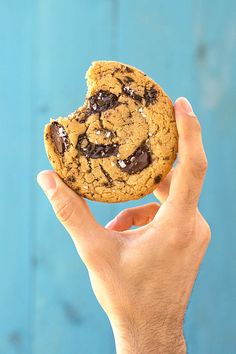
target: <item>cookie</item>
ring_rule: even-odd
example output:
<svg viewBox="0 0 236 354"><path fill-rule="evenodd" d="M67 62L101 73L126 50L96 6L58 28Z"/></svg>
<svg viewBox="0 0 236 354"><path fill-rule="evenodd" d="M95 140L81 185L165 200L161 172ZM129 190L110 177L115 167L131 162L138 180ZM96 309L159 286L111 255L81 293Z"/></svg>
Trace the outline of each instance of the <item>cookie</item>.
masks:
<svg viewBox="0 0 236 354"><path fill-rule="evenodd" d="M140 198L152 192L158 184L169 172L176 157L178 136L177 132L173 105L170 99L158 84L136 68L121 63L109 61L93 62L86 75L88 90L84 105L65 118L60 117L56 120L52 120L45 128L45 146L48 157L53 167L67 185L80 195L89 199L104 202L120 202Z"/></svg>

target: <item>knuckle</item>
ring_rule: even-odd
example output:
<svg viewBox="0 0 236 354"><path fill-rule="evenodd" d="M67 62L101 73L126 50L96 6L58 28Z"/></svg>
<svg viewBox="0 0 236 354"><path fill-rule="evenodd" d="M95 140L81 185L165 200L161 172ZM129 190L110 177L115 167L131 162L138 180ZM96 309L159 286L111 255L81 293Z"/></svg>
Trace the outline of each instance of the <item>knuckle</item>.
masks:
<svg viewBox="0 0 236 354"><path fill-rule="evenodd" d="M72 219L72 217L74 213L74 209L73 204L69 201L64 201L63 203L59 203L55 206L54 210L55 210L56 217L60 220L62 224L69 224Z"/></svg>
<svg viewBox="0 0 236 354"><path fill-rule="evenodd" d="M196 167L196 172L197 176L201 176L200 177L204 176L207 170L208 165L207 161L205 157L201 157L203 158L199 158L198 162L196 164L195 169Z"/></svg>
<svg viewBox="0 0 236 354"><path fill-rule="evenodd" d="M130 209L125 209L121 211L117 216L118 219L123 219L127 218L130 214Z"/></svg>
<svg viewBox="0 0 236 354"><path fill-rule="evenodd" d="M196 159L191 159L191 163L190 164L191 168L190 168L192 173L196 178L201 179L205 176L208 167L208 163L206 158L203 154L203 156L198 156L198 158Z"/></svg>
<svg viewBox="0 0 236 354"><path fill-rule="evenodd" d="M156 202L152 202L151 204L150 202L150 206L154 208L159 208L160 205Z"/></svg>
<svg viewBox="0 0 236 354"><path fill-rule="evenodd" d="M204 220L203 219L204 224L203 226L203 230L201 234L201 242L203 245L204 246L209 244L211 240L211 229L208 223Z"/></svg>
<svg viewBox="0 0 236 354"><path fill-rule="evenodd" d="M195 122L195 131L200 134L202 133L202 130L200 122L196 119Z"/></svg>
<svg viewBox="0 0 236 354"><path fill-rule="evenodd" d="M204 153L201 157L200 159L199 157L199 164L201 168L204 172L206 172L208 167L208 161Z"/></svg>

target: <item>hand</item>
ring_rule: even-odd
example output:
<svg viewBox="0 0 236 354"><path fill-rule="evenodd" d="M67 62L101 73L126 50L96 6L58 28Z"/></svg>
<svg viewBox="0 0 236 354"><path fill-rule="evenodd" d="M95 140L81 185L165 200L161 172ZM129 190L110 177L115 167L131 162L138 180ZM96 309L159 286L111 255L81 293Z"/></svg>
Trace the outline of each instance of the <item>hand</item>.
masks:
<svg viewBox="0 0 236 354"><path fill-rule="evenodd" d="M94 292L101 305L109 317L114 333L118 354L151 353L171 354L186 353L185 343L183 333L183 323L185 312L199 267L210 239L210 228L198 210L198 201L207 166L207 162L202 143L200 124L192 111L191 106L185 98L177 99L175 106L176 119L179 136L179 149L177 166L158 187L154 193L162 204L153 203L123 211L104 228L95 221L85 201L66 186L55 172L46 171L39 174L38 181L48 197L58 218L70 234L78 251L88 270ZM129 230L132 225L140 228Z"/></svg>

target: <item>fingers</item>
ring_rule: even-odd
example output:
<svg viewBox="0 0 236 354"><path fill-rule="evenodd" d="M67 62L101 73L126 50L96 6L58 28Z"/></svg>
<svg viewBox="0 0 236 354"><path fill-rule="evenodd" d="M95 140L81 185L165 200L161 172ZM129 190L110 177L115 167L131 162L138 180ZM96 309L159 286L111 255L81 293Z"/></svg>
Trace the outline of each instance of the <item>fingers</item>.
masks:
<svg viewBox="0 0 236 354"><path fill-rule="evenodd" d="M153 192L156 198L162 203L166 200L169 194L170 186L172 178L173 172L174 172L174 168L172 168L172 169L166 177L158 184L157 188Z"/></svg>
<svg viewBox="0 0 236 354"><path fill-rule="evenodd" d="M190 103L184 98L179 98L175 104L175 113L179 139L178 163L173 174L168 200L175 202L179 205L183 204L189 208L196 208L202 187L203 182L207 167L207 161L203 146L201 130L200 124L193 112Z"/></svg>
<svg viewBox="0 0 236 354"><path fill-rule="evenodd" d="M51 171L43 171L37 176L37 180L47 196L52 206L57 217L67 230L78 248L84 248L88 242L91 242L91 240L101 227L97 224L90 211L87 204L84 199L80 197L65 184L55 172Z"/></svg>
<svg viewBox="0 0 236 354"><path fill-rule="evenodd" d="M124 231L129 229L133 226L142 226L147 224L152 221L160 207L161 206L157 203L152 203L145 205L127 209L124 210L115 217L115 219L111 220L106 226L107 229L118 231Z"/></svg>

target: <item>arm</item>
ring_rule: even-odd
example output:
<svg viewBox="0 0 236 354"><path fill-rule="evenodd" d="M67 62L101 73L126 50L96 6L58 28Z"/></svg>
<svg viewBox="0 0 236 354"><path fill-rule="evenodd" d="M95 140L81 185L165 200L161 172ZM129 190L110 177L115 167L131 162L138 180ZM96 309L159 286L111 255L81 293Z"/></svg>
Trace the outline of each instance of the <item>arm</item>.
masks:
<svg viewBox="0 0 236 354"><path fill-rule="evenodd" d="M183 333L183 322L186 309L200 264L207 248L210 238L210 228L198 210L198 201L207 165L206 157L203 149L200 125L187 99L178 99L175 105L176 119L179 136L179 150L177 167L169 175L158 187L154 193L162 204L154 203L143 206L125 210L121 213L104 228L95 221L85 201L66 186L54 172L47 171L39 174L38 181L48 197L58 218L68 231L82 259L87 267L94 292L99 302L107 314L112 326L116 342L117 354L147 354L151 353L172 354L186 354L186 348ZM136 229L130 230L131 225L141 226Z"/></svg>

